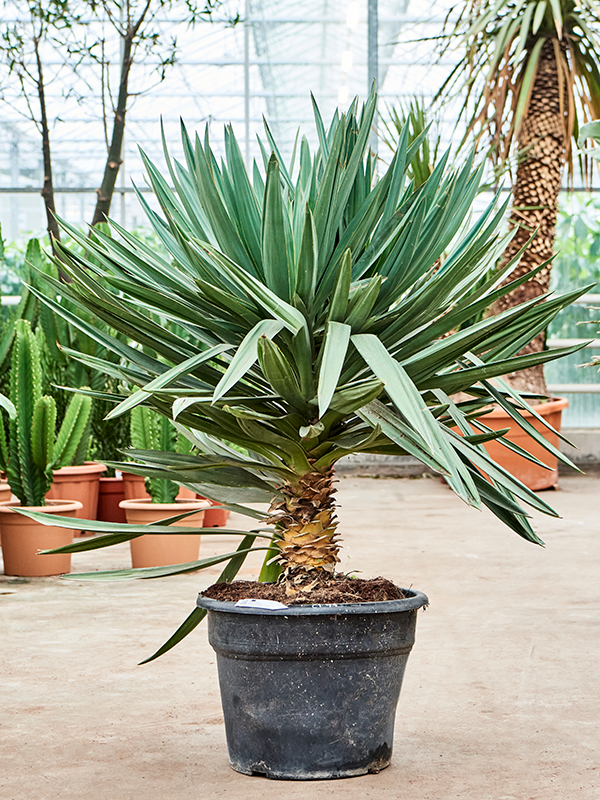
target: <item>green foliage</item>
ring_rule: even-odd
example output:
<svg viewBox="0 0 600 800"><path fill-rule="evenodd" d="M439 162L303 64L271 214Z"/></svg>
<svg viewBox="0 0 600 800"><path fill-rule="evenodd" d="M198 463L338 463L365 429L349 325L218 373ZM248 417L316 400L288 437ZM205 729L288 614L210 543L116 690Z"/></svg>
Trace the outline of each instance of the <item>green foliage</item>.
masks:
<svg viewBox="0 0 600 800"><path fill-rule="evenodd" d="M136 406L131 413L131 445L138 451L185 452L187 448L183 445L180 450L177 446L178 437L172 422L167 418L146 407ZM146 490L150 496L152 503L160 503L167 504L174 503L179 491L179 484L171 480L159 478L146 478L145 482Z"/></svg>
<svg viewBox="0 0 600 800"><path fill-rule="evenodd" d="M27 320L20 319L15 322L12 348L10 382L10 405L0 401L1 406L10 414L8 442L3 421L0 415L0 467L5 470L10 487L23 506L45 506L45 496L52 482L53 469L76 463L83 463L89 438L89 421L91 409L91 397L73 397L56 440L55 431L57 414L56 403L53 397L42 394L43 376L38 339Z"/></svg>
<svg viewBox="0 0 600 800"><path fill-rule="evenodd" d="M61 426L59 431L54 450L54 462L56 467L83 465L89 446L91 422L92 398L88 395L74 394L70 400Z"/></svg>
<svg viewBox="0 0 600 800"><path fill-rule="evenodd" d="M18 304L13 306L2 306L0 317L0 385L4 390L8 390L8 376L11 360L11 350L13 342L16 321L22 319L28 320L33 328L37 324L42 306L37 297L31 293L25 284L41 285L40 280L36 277L35 270L39 270L42 274L49 269L54 271L55 267L44 256L38 240L33 238L28 243L22 260L18 258L18 264L14 264L14 259L7 259L3 242L0 254L0 268L11 268L15 270L19 280L24 282L20 292L20 298Z"/></svg>
<svg viewBox="0 0 600 800"><path fill-rule="evenodd" d="M497 288L514 263L486 278L513 235L498 233L505 209L492 203L471 225L468 221L483 173L471 163L449 166L445 155L419 188L407 178L421 142L409 144L406 126L389 169L374 183L367 145L376 104L373 94L361 110L355 101L346 114L335 115L328 131L314 106L319 148L314 154L302 139L297 166L284 164L267 127L263 178L257 166L250 181L231 129L225 129L225 160L217 161L207 137L192 140L182 128L184 164L167 158L173 189L145 155L145 165L162 214L155 213L140 192L139 199L168 257L111 222L113 237L97 230L89 240L63 223L82 251L57 245L61 266L71 281L60 288L71 306L46 298L49 308L113 354L109 360L78 352L78 361L127 381L135 390L127 400L116 399L110 417L151 407L186 430L195 452L132 451L145 475L193 485L199 493L255 518L249 503L281 501L283 484L302 490L304 475L326 471L349 453L411 454L441 473L458 497L479 510L485 506L521 537L540 544L523 503L542 513L554 514L548 504L491 461L482 444L496 432L470 439L469 419L492 401L509 410L518 425L545 449L557 452L526 420L523 411L540 415L499 377L515 369L546 362L577 349L567 348L522 356L517 353L586 287L563 296L539 297L496 316L478 319L480 312L527 278ZM466 399L456 404L450 395L464 391ZM127 343L109 332L110 328L129 338ZM177 569L160 567L161 576Z"/></svg>
<svg viewBox="0 0 600 800"><path fill-rule="evenodd" d="M455 421L439 391L468 392L472 399L452 413L462 419L491 398L479 381L508 372L524 342L536 335L572 297L536 301L457 330L515 284L497 290L497 275L486 277L511 237L497 233L504 210L490 206L471 228L464 227L482 175L470 164L447 170L444 157L420 188L405 180L420 147L418 138L409 145L407 127L389 170L372 186L365 152L376 99L372 96L360 112L355 104L326 131L315 109L321 146L313 157L304 141L295 175L279 159L269 131L266 137L274 155L265 159L266 183L250 183L231 130L226 130L226 160L219 167L207 140L193 142L182 129L185 164L168 161L174 191L144 155L149 177L162 209L162 219L141 199L156 233L171 256L170 261L112 222L113 238L98 230L90 242L69 226L63 226L87 254L58 245L63 268L72 279L63 292L78 314L48 300L51 308L123 361L119 366L78 353L80 362L118 374L142 390L136 397L192 429L201 453L160 462L160 454L145 459L150 476L194 482L202 494L227 502L272 500L283 480L294 482L314 468L323 469L350 452L412 453L447 476L453 488L468 504L501 507L480 495L453 432ZM135 348L110 335L94 318L141 345ZM523 511L516 522L525 538L536 539ZM132 407L133 398L120 403L110 414L113 418ZM186 336L160 324L164 316L176 323ZM555 350L535 357L545 361L563 354ZM509 389L502 387L501 402L508 405ZM245 458L230 448L231 443L247 451ZM525 494L526 502L539 507L536 497ZM443 266L434 268L445 251Z"/></svg>
<svg viewBox="0 0 600 800"><path fill-rule="evenodd" d="M418 187L425 183L430 176L437 161L440 145L440 137L438 121L429 117L429 112L424 97L413 97L407 102L400 103L398 107L388 106L387 112L390 119L382 118L384 129L383 140L393 153L398 149L400 136L407 134L409 147L417 140L420 144L407 170L408 175Z"/></svg>
<svg viewBox="0 0 600 800"><path fill-rule="evenodd" d="M36 331L42 364L45 392L53 394L57 405L57 420L63 425L71 402L72 390L88 387L98 398L92 403L88 421L89 428L80 436L76 431L76 439L79 443L71 455L60 459L61 465L82 463L88 456L97 461L117 461L121 456L121 451L129 446L129 419L125 417L107 421L106 417L113 405L104 398L120 394L122 382L121 377L82 363L69 356L72 351L84 352L92 358L109 359L115 366L119 360L112 352L67 322L47 305L40 304L36 296L31 294L31 298L40 306L36 318ZM44 294L67 308L73 308L63 296L57 266L44 257L37 240L31 240L27 247L28 257L34 256L32 263L37 270L26 279L35 286L43 285ZM100 224L99 228L109 234L108 226ZM85 410L91 401L89 397L84 404ZM109 468L108 474L114 476L114 468ZM29 292L25 286L23 292ZM81 254L86 252L82 247Z"/></svg>
<svg viewBox="0 0 600 800"><path fill-rule="evenodd" d="M478 141L484 134L490 137L492 162L500 167L508 161L513 143L517 139L527 113L530 95L536 76L543 43L552 42L557 60L557 79L564 87L565 131L567 138L567 161L571 172L575 161L571 156L571 137L576 141L585 120L600 118L600 16L597 3L592 0L518 0L464 0L455 6L456 15L449 30L441 38L441 54L451 51L455 59L458 48L458 62L438 93L438 99L454 102L460 96L459 124L464 123L466 130L463 142L470 140L471 133ZM585 158L579 158L581 172L591 177L590 162Z"/></svg>
<svg viewBox="0 0 600 800"><path fill-rule="evenodd" d="M20 319L15 322L14 339L12 349L10 389L10 399L16 410L15 417L9 421L9 440L7 450L8 459L4 465L10 488L24 506L41 506L45 504L45 496L52 482L53 440L53 428L56 412L52 399L42 395L42 374L38 346L30 324L27 320Z"/></svg>

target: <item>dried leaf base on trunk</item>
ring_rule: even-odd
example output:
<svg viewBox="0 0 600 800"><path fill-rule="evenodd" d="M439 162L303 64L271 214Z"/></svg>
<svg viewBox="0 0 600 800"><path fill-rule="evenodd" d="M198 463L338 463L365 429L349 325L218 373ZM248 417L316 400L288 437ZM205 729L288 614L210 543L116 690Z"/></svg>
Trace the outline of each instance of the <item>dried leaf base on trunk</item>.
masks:
<svg viewBox="0 0 600 800"><path fill-rule="evenodd" d="M335 511L333 480L333 468L324 473L315 472L302 475L295 484L286 483L281 490L285 500L272 503L265 521L274 525L282 538L276 543L281 551L281 562L284 567L283 577L288 595L298 592L307 592L329 580L339 560L339 537L337 533L338 522Z"/></svg>

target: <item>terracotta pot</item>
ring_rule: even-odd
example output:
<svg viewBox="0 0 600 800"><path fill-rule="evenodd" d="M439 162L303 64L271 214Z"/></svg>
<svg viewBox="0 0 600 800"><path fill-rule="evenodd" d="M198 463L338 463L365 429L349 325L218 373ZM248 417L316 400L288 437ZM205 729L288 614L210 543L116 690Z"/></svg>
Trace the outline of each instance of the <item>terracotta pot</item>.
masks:
<svg viewBox="0 0 600 800"><path fill-rule="evenodd" d="M100 474L106 470L106 466L98 462L86 462L81 466L69 466L54 470L52 486L45 497L50 500L77 500L83 505L77 516L82 519L95 520L97 517Z"/></svg>
<svg viewBox="0 0 600 800"><path fill-rule="evenodd" d="M124 510L120 508L120 504L124 499L124 483L122 478L112 477L100 478L99 485L99 495L97 519L103 521L121 523L126 523L126 518Z"/></svg>
<svg viewBox="0 0 600 800"><path fill-rule="evenodd" d="M211 507L205 512L204 523L204 527L225 527L231 512L228 510L222 508L214 501L209 500Z"/></svg>
<svg viewBox="0 0 600 800"><path fill-rule="evenodd" d="M0 527L2 531L2 546L5 575L32 577L51 576L70 572L71 554L38 555L39 550L56 548L70 544L73 540L74 530L44 525L12 510L15 506L21 506L18 501L0 502ZM29 510L76 518L82 506L79 501L49 501L46 506L32 508Z"/></svg>
<svg viewBox="0 0 600 800"><path fill-rule="evenodd" d="M130 541L133 568L161 566L191 562L198 559L200 543L200 535L174 534L158 534L154 535L144 535ZM131 524L144 525L173 516L179 513L198 509L198 513L174 523L172 527L202 527L205 510L210 504L204 500L179 500L172 504L161 504L153 503L147 498L121 501L120 507L126 512L127 522Z"/></svg>
<svg viewBox="0 0 600 800"><path fill-rule="evenodd" d="M0 502L6 502L12 500L12 495L10 487L7 480L0 480Z"/></svg>
<svg viewBox="0 0 600 800"><path fill-rule="evenodd" d="M145 488L145 480L143 476L135 475L132 473L124 472L122 473L124 484L124 495L126 500L150 497ZM177 499L196 499L197 495L194 491L181 486Z"/></svg>
<svg viewBox="0 0 600 800"><path fill-rule="evenodd" d="M122 472L124 495L124 500L130 500L138 498L148 498L149 496L145 488L145 478L142 476L127 472Z"/></svg>
<svg viewBox="0 0 600 800"><path fill-rule="evenodd" d="M540 467L494 441L485 444L485 448L493 459L532 490L548 489L558 485L558 460L529 437L512 419L503 409L495 409L481 418L481 422L493 430L511 429L506 438L524 449L549 466L549 470ZM550 401L535 406L535 410L556 430L560 430L562 412L568 405L568 400L561 398L555 398ZM550 431L528 412L521 411L524 417L553 445L557 448L559 443L558 436Z"/></svg>

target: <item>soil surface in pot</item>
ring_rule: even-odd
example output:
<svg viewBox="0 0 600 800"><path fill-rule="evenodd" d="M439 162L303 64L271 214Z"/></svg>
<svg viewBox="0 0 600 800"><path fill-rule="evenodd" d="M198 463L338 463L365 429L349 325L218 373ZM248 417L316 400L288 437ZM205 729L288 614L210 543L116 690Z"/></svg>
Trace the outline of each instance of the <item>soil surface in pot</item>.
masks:
<svg viewBox="0 0 600 800"><path fill-rule="evenodd" d="M293 596L286 595L285 584L262 583L251 581L236 581L229 583L215 583L201 594L214 600L235 602L247 598L272 600L288 605L301 605L374 602L403 599L404 595L400 589L390 581L382 577L371 579L349 578L343 574L332 578L329 582L307 593L301 592Z"/></svg>

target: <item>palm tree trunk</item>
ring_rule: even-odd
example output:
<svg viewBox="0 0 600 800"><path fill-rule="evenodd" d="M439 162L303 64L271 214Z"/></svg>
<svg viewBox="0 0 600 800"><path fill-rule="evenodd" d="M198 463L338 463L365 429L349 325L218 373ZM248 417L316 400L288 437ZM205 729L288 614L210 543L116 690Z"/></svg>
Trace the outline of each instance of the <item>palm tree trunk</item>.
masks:
<svg viewBox="0 0 600 800"><path fill-rule="evenodd" d="M277 543L281 551L281 560L283 568L282 578L290 595L300 591L309 591L316 585L331 579L338 561L339 543L335 510L333 479L333 468L324 473L316 472L301 475L296 483L286 483L281 490L285 499L273 504L267 521L275 526L282 538Z"/></svg>
<svg viewBox="0 0 600 800"><path fill-rule="evenodd" d="M519 265L505 282L523 275L552 256L559 194L566 157L566 116L567 90L566 84L561 88L553 40L549 37L542 47L530 101L518 138L518 151L522 158L518 164L510 222L510 226L519 228L504 256L504 263L508 262L537 229L537 234L523 255ZM497 313L548 292L552 266L548 265L521 287L498 301L492 310ZM511 385L518 390L547 394L541 365L507 376ZM542 332L522 350L522 354L541 351L545 345L545 333Z"/></svg>

